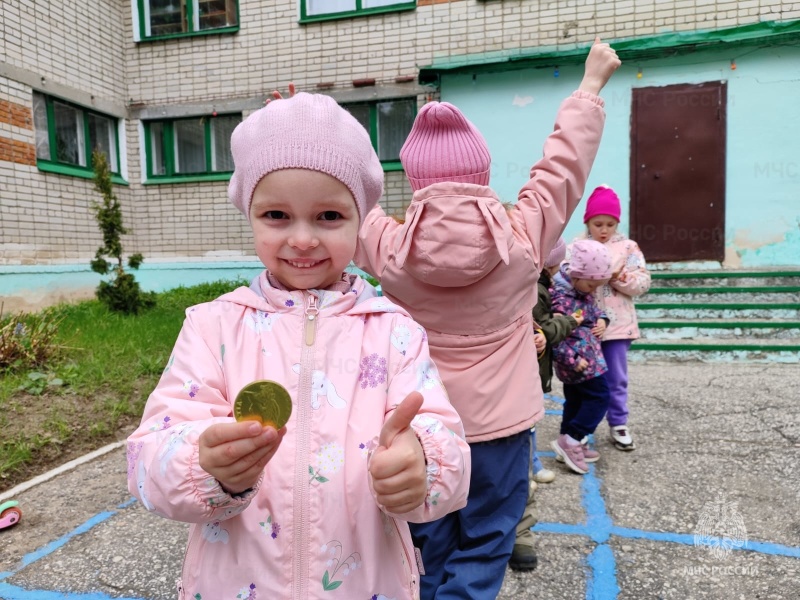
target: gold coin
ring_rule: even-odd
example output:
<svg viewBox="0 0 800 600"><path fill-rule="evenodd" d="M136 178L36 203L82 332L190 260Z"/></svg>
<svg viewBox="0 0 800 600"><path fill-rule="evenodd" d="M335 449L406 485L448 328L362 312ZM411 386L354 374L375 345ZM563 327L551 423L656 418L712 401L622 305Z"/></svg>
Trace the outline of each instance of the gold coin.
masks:
<svg viewBox="0 0 800 600"><path fill-rule="evenodd" d="M240 390L235 399L233 412L237 421L252 420L259 421L262 425L269 426L279 429L286 425L292 412L292 402L288 391L281 384L267 380L258 380L248 384Z"/></svg>

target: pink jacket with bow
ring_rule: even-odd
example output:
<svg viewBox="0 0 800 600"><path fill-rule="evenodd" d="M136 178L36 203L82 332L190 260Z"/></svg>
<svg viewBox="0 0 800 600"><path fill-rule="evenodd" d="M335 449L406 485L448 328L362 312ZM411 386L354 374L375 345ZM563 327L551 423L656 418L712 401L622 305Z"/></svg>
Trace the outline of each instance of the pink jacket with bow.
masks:
<svg viewBox="0 0 800 600"><path fill-rule="evenodd" d="M168 365L146 405L141 425L128 439L128 486L146 509L167 518L192 523L180 583L179 599L277 598L299 600L330 598L418 598L418 571L407 522L433 521L465 505L470 476L470 453L459 418L451 405L428 353L425 331L401 308L376 295L375 289L353 275L347 291L285 291L272 288L263 274L248 288L240 288L212 302L190 308ZM211 424L233 421L232 404L241 387L259 378L273 380L287 387L294 405L283 442L252 492L231 496L198 463L198 438ZM397 405L413 390L421 391L425 402L412 423L427 460L428 494L423 506L401 516L381 510L372 491L367 465L384 422Z"/></svg>
<svg viewBox="0 0 800 600"><path fill-rule="evenodd" d="M440 372L452 402L463 420L468 442L480 442L509 436L527 429L543 416L543 399L534 346L531 311L537 299L537 283L542 264L578 204L599 145L605 117L601 98L578 90L561 104L554 131L545 141L543 158L531 168L530 179L521 190L514 208L507 210L490 187L460 183L437 183L415 192L403 225L385 215L379 206L369 213L362 227L355 262L358 267L379 279L385 296L407 309L428 331L431 355Z"/></svg>

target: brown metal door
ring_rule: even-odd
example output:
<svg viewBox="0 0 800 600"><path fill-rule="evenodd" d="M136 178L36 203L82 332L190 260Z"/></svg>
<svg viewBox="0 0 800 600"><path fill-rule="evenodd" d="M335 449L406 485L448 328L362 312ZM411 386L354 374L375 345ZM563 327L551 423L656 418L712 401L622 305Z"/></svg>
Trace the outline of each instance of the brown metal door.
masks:
<svg viewBox="0 0 800 600"><path fill-rule="evenodd" d="M631 156L631 222L630 237L638 243L648 261L724 260L726 105L726 82L708 82L703 84L642 88L633 88L632 93Z"/></svg>

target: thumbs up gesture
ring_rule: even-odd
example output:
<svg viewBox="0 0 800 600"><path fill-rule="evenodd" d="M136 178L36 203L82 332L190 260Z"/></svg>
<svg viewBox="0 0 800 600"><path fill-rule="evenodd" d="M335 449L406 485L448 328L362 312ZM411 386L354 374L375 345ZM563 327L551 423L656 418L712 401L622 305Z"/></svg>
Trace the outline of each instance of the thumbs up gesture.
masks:
<svg viewBox="0 0 800 600"><path fill-rule="evenodd" d="M598 95L613 74L621 64L615 50L607 43L601 42L600 38L596 37L585 62L585 73L579 89L593 94Z"/></svg>
<svg viewBox="0 0 800 600"><path fill-rule="evenodd" d="M423 449L410 424L420 409L423 401L422 395L418 392L411 392L385 422L380 434L378 447L371 457L369 468L378 503L384 507L387 512L402 514L415 509L423 503L427 492L426 479L426 464Z"/></svg>

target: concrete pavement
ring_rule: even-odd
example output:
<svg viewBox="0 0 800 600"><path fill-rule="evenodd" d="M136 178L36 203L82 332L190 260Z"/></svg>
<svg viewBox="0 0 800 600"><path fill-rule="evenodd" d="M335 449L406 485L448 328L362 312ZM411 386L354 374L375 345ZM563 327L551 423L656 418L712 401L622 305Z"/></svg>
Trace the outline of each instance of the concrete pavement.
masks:
<svg viewBox="0 0 800 600"><path fill-rule="evenodd" d="M800 365L656 363L631 365L631 427L639 449L628 454L615 450L607 440L607 426L599 426L595 445L603 455L587 477L572 474L555 461L549 446L560 425L560 388L547 401L548 414L538 428L538 443L543 462L558 473L554 483L538 486L539 522L536 527L540 565L532 573L507 572L500 599L681 600L800 599ZM24 514L21 524L0 532L0 598L7 600L164 600L176 598L175 581L179 574L188 526L148 514L126 492L124 448L118 448L16 494Z"/></svg>

